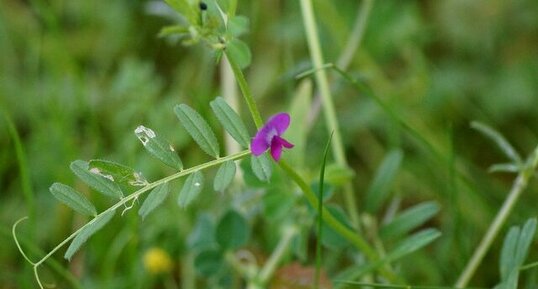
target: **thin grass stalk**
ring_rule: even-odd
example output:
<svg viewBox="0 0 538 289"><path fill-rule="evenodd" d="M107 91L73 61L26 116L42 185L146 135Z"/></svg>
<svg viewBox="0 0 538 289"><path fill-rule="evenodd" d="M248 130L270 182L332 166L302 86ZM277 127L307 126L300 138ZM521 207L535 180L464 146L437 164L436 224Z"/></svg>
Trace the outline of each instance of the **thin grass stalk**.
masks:
<svg viewBox="0 0 538 289"><path fill-rule="evenodd" d="M344 151L343 143L337 119L326 72L327 71L319 69L315 73L316 82L318 86L323 104L325 119L329 130L334 132L334 140L332 146L333 154L337 164L344 167L348 166ZM301 9L311 58L314 68L322 67L324 63L318 33L316 22L311 0L301 0ZM350 215L352 224L358 229L359 227L359 214L354 195L353 189L349 181L344 187L344 196L347 210Z"/></svg>

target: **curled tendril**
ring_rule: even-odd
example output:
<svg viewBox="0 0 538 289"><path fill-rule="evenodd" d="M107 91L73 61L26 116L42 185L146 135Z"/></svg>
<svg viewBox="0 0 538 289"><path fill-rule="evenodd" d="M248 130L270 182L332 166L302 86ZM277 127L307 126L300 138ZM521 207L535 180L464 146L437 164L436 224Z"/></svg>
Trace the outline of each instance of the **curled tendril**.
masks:
<svg viewBox="0 0 538 289"><path fill-rule="evenodd" d="M138 196L136 196L132 201L130 205L124 204L125 207L122 212L121 215L122 216L127 212L134 207L135 203L138 203Z"/></svg>

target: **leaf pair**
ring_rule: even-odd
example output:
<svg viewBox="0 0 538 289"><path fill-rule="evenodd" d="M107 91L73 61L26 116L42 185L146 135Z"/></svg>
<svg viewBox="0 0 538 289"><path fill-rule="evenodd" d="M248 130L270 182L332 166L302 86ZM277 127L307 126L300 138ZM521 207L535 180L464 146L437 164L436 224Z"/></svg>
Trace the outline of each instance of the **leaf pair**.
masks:
<svg viewBox="0 0 538 289"><path fill-rule="evenodd" d="M490 172L518 172L522 168L523 164L522 158L519 154L513 147L504 137L502 134L490 127L482 123L475 121L471 122L471 127L482 133L484 135L492 140L505 155L508 158L512 161L511 163L493 164L489 169Z"/></svg>
<svg viewBox="0 0 538 289"><path fill-rule="evenodd" d="M523 264L528 254L529 249L536 231L537 219L533 218L528 220L522 228L515 226L511 227L504 240L503 247L501 252L500 263L501 283L496 286L495 289L516 289L518 284L520 268Z"/></svg>
<svg viewBox="0 0 538 289"><path fill-rule="evenodd" d="M183 126L202 150L211 156L218 158L219 156L219 144L213 132L208 124L200 114L186 104L179 104L173 110ZM210 104L213 111L227 132L243 147L248 147L250 138L245 125L237 114L221 97L218 97L210 103Z"/></svg>

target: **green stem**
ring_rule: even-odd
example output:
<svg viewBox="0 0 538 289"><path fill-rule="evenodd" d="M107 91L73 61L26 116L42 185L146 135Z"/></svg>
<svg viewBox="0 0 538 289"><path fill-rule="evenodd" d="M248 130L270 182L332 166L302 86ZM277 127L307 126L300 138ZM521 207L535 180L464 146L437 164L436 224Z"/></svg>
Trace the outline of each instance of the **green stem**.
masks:
<svg viewBox="0 0 538 289"><path fill-rule="evenodd" d="M326 208L322 208L322 220L343 237L351 243L358 249L364 253L370 260L377 260L377 254L363 238L337 220ZM310 187L294 169L283 160L279 162L280 167L285 171L300 188L303 192L307 200L313 208L317 207L318 199Z"/></svg>
<svg viewBox="0 0 538 289"><path fill-rule="evenodd" d="M333 131L334 135L334 140L332 144L333 154L337 163L341 166L348 167L344 151L344 148L337 119L326 72L325 70L320 69L315 72L316 82L318 86L323 104L325 118L329 131ZM315 68L322 67L324 63L319 40L316 22L311 0L301 0L301 7L306 34L312 62ZM352 222L358 229L359 225L359 215L351 183L347 183L344 187L344 194L345 202Z"/></svg>
<svg viewBox="0 0 538 289"><path fill-rule="evenodd" d="M292 226L285 228L283 235L274 251L272 253L269 259L264 266L261 271L259 275L259 282L262 284L266 284L269 280L274 272L278 264L284 255L297 231L297 228Z"/></svg>
<svg viewBox="0 0 538 289"><path fill-rule="evenodd" d="M237 87L233 72L231 69L227 56L223 56L220 65L221 87L222 92L222 96L229 105L233 109L238 112L240 111L239 107L238 98ZM239 152L241 149L240 145L228 134L224 134L226 154L231 154Z"/></svg>
<svg viewBox="0 0 538 289"><path fill-rule="evenodd" d="M225 51L227 57L231 67L244 98L252 117L255 124L257 128L262 127L263 123L261 116L249 87L242 72L240 68L232 59L228 54L229 53Z"/></svg>
<svg viewBox="0 0 538 289"><path fill-rule="evenodd" d="M498 234L502 226L505 222L513 209L522 192L524 191L533 175L538 165L538 147L537 147L527 161L525 167L521 170L516 179L507 198L504 202L498 213L476 250L455 284L455 287L464 289L476 271L487 251Z"/></svg>

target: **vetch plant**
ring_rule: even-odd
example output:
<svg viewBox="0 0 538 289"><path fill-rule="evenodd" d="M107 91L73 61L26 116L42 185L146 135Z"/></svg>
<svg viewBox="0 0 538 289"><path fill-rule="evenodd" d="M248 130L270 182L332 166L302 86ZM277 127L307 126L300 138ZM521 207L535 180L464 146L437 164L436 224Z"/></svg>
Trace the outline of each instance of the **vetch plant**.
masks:
<svg viewBox="0 0 538 289"><path fill-rule="evenodd" d="M172 109L183 128L209 160L193 166L185 165L174 145L167 141L163 134L143 125L138 126L134 132L146 151L157 160L174 170L172 174L153 181L148 180L136 169L108 160L75 161L70 165L73 173L91 188L115 202L103 211L75 188L56 182L49 188L53 196L77 212L90 217L89 221L69 236L38 261L33 261L26 255L16 234L17 222L13 227L13 236L22 255L32 265L39 287L44 288L38 273L38 268L55 253L69 244L64 257L70 260L87 240L111 221L119 210L124 214L135 208L141 199L138 215L148 223L148 217L177 190L176 202L180 209L190 208L211 187L217 192L234 191L220 209L218 221L194 209L198 220L186 241L195 252L188 261L201 276L210 280L233 272L237 287L252 289L267 288L281 265L299 259L305 263L315 258L314 286L321 286L325 268L344 258L343 267L330 268L335 289L362 279L386 282L383 286L395 288L406 281L399 271L399 260L430 244L441 236L441 231L426 225L440 210L438 203L427 201L402 208L395 200L389 205L400 171L405 164L404 151L398 144L386 151L365 194L362 215L358 212L351 174L346 174L344 184L335 185L334 194L325 188L329 147L333 148L335 161L344 170L349 170L328 85L328 78L324 75L317 75L325 109L328 114L327 126L334 129L333 143L327 142L318 179L309 176L310 168L288 163L282 156L284 149L294 148L293 144L283 137L292 120L288 113L278 113L263 121L243 71L250 63L250 49L238 38L248 30L248 19L235 15L236 1L210 1L166 0L182 17L183 22L163 29L161 35L176 36L186 45L204 43L214 51L217 59L226 57L242 94L257 133L252 137L238 113L221 97L214 98L208 105L226 132L244 150L226 155L219 142L219 135L199 112L186 104L178 104ZM246 209L240 205L243 198L252 197L252 202L263 202L275 196L273 206L291 210L280 214L285 217L272 224L279 230L267 230L270 252L260 258L250 244L258 231L253 228L265 208ZM520 231L511 232L503 253L501 272L504 288L511 288L524 259L506 261L510 251L520 255L527 252L532 222ZM526 163L513 150L508 154L514 163L497 167L494 171L518 171L521 176L516 187L518 195L525 187L537 165L536 153ZM428 142L388 105L367 91L387 115L406 132ZM303 0L301 6L305 15L309 41L313 47L320 47L316 30L311 27L315 21L309 0ZM153 255L155 272L170 272L172 263L161 253ZM248 183L245 190L236 189L234 178L238 172L257 177L257 184ZM314 71L319 72L324 68L319 48L313 48ZM315 256L309 256L308 244L316 237ZM337 203L341 201L339 192L344 192L344 204L348 209L346 214ZM174 190L172 181L185 178L181 189ZM364 88L342 71L334 68L358 88ZM337 254L321 254L323 245ZM207 169L218 167L213 180ZM514 250L515 238L525 244ZM244 161L238 169L237 162L250 157L250 164ZM501 222L495 225L494 237L499 231ZM509 210L502 214L502 221L506 220ZM292 140L297 151L301 144ZM213 186L206 185L212 179ZM487 250L488 244L480 250Z"/></svg>

